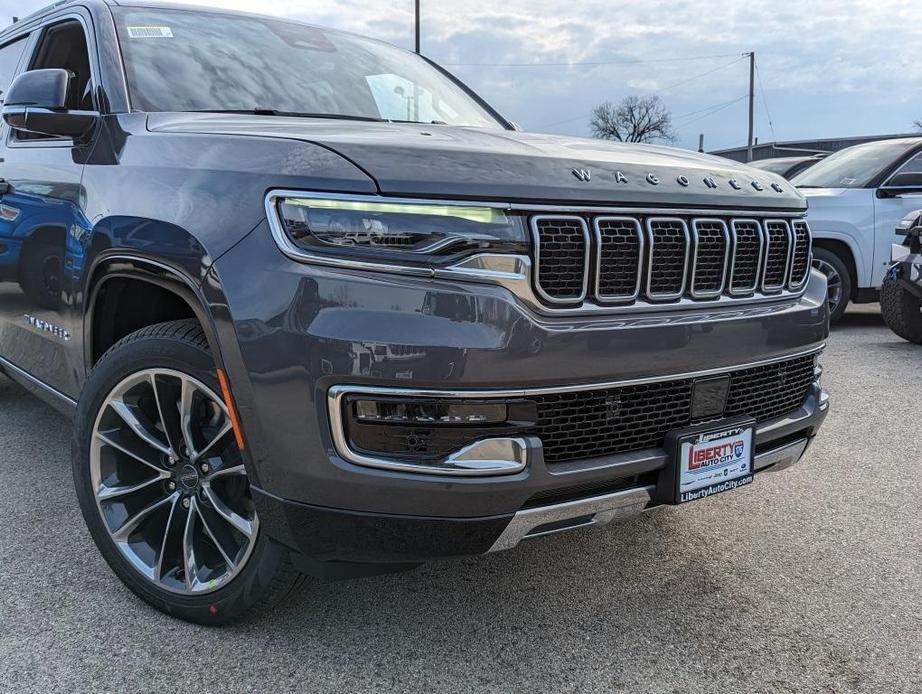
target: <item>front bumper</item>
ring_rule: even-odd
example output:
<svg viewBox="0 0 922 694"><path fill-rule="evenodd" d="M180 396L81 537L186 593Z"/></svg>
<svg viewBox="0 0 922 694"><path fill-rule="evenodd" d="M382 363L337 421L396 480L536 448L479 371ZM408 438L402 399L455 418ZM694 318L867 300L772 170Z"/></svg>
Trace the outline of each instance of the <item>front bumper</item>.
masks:
<svg viewBox="0 0 922 694"><path fill-rule="evenodd" d="M327 560L408 562L488 552L521 511L624 491L610 486L627 478L653 479L666 462L666 451L656 448L548 466L536 455L523 471L501 476L460 478L367 467L339 456L330 425L329 392L339 385L447 391L507 391L613 383L738 368L821 348L828 333L825 281L814 272L803 296L760 305L707 306L691 311L635 315L551 316L535 314L503 287L306 265L289 260L276 248L267 228L260 227L216 262L203 287L214 315L222 352L247 440L248 470L256 488L262 526L273 536L306 555ZM759 425L756 440L758 456L796 440L810 440L826 414L817 385L798 411Z"/></svg>
<svg viewBox="0 0 922 694"><path fill-rule="evenodd" d="M307 570L323 574L314 562L344 565L383 564L411 565L433 560L480 554L510 549L525 540L580 528L605 525L637 515L656 505L657 486L654 482L606 494L591 495L520 509L515 513L473 518L426 517L403 515L358 513L291 502L256 489L257 506L263 523L269 522L275 538L313 561L306 564ZM784 470L801 461L828 411L828 396L817 385L802 408L788 416L757 428L755 466L757 480L762 473ZM667 451L657 449L643 452L619 464L626 470L644 469L654 475L667 466Z"/></svg>

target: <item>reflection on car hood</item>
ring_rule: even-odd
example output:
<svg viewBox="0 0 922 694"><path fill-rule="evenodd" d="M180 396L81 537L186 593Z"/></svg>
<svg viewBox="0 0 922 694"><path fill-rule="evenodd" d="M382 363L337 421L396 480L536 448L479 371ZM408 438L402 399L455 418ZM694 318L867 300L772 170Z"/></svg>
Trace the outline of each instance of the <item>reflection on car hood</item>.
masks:
<svg viewBox="0 0 922 694"><path fill-rule="evenodd" d="M804 199L787 181L776 175L742 165L726 159L675 148L477 128L262 116L166 113L149 115L148 129L153 132L226 134L303 140L328 148L354 163L373 178L382 194L406 196L464 198L521 202L650 205L704 207L804 209Z"/></svg>

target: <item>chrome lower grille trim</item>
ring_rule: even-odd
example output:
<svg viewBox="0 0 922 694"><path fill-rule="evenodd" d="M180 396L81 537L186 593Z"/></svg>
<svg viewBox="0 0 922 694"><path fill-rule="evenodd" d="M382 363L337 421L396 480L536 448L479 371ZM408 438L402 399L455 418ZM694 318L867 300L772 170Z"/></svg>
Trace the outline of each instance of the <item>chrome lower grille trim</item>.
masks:
<svg viewBox="0 0 922 694"><path fill-rule="evenodd" d="M653 500L656 487L649 485L598 496L521 510L515 514L503 532L489 549L488 553L512 549L523 541L579 528L603 526L639 515L648 508ZM780 471L797 463L803 457L809 442L807 438L802 438L756 455L754 461L754 471Z"/></svg>

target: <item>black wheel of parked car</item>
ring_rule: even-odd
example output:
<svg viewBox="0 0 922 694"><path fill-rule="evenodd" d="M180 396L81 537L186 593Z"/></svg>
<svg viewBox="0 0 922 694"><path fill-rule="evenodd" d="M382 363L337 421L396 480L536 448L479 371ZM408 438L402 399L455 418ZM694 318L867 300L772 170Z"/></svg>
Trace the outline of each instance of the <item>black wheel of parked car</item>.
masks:
<svg viewBox="0 0 922 694"><path fill-rule="evenodd" d="M899 281L888 274L881 287L880 296L881 312L886 323L893 332L900 337L916 344L922 344L922 302L905 288Z"/></svg>
<svg viewBox="0 0 922 694"><path fill-rule="evenodd" d="M63 264L60 249L51 244L35 241L26 244L23 250L20 273L20 286L28 298L40 307L54 310L60 307L61 299L63 271Z"/></svg>
<svg viewBox="0 0 922 694"><path fill-rule="evenodd" d="M813 266L826 276L828 285L828 299L830 315L830 320L833 324L838 321L844 313L852 296L853 284L851 274L846 264L835 252L822 248L815 248L813 252Z"/></svg>
<svg viewBox="0 0 922 694"><path fill-rule="evenodd" d="M288 552L259 531L259 524L242 458L204 333L195 320L152 325L124 338L104 355L89 377L76 412L73 460L74 478L83 515L96 544L115 573L135 593L155 607L176 617L203 624L221 624L235 621L285 598L305 580L291 565Z"/></svg>

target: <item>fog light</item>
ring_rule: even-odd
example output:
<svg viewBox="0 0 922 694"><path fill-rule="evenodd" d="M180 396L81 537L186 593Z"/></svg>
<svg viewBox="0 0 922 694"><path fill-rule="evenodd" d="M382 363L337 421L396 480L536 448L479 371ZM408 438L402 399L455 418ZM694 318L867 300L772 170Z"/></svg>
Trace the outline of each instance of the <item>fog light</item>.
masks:
<svg viewBox="0 0 922 694"><path fill-rule="evenodd" d="M329 396L331 424L337 451L341 457L355 464L408 472L451 475L493 475L512 474L525 468L528 451L526 438L537 422L537 403L522 398L494 399L433 394L402 392L398 389L372 389L362 392L361 387L338 386L330 389Z"/></svg>
<svg viewBox="0 0 922 694"><path fill-rule="evenodd" d="M508 409L505 403L441 402L420 402L373 400L362 399L354 401L355 416L358 421L368 423L378 422L388 424L439 425L476 425L502 423L507 421Z"/></svg>

